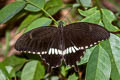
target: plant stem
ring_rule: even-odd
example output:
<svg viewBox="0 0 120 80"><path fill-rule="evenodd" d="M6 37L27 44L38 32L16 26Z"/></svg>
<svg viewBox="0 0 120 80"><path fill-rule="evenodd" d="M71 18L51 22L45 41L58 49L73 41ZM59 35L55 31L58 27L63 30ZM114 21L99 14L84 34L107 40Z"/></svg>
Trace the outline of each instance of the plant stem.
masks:
<svg viewBox="0 0 120 80"><path fill-rule="evenodd" d="M101 15L101 19L103 19L103 15L102 17L103 14L101 8L99 4L99 0L96 0L96 4L99 10Z"/></svg>
<svg viewBox="0 0 120 80"><path fill-rule="evenodd" d="M28 0L26 0L27 2L28 3L29 3L40 9L52 19L55 23L56 24L58 25L57 21L44 9L39 7L39 6L36 5L32 2Z"/></svg>
<svg viewBox="0 0 120 80"><path fill-rule="evenodd" d="M101 20L104 26L105 26L103 19L104 15L103 17L103 12L99 4L99 0L96 0L96 4L100 12L101 16Z"/></svg>
<svg viewBox="0 0 120 80"><path fill-rule="evenodd" d="M40 9L51 18L55 23L56 24L58 25L57 21L45 10L42 8Z"/></svg>

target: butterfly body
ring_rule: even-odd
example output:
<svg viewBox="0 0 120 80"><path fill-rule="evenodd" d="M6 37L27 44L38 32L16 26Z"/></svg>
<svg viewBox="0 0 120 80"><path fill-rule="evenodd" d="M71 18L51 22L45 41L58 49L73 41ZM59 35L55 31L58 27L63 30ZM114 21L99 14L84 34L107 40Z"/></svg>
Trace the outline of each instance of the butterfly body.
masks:
<svg viewBox="0 0 120 80"><path fill-rule="evenodd" d="M97 44L101 41L108 39L110 37L110 33L107 30L100 26L95 24L90 23L82 22L75 23L64 26L63 27L63 22L60 22L58 27L52 26L46 26L37 28L30 31L22 35L17 41L15 45L16 50L29 53L37 54L41 55L40 56L45 62L49 67L48 66L49 71L51 68L59 67L64 59L65 64L70 66L74 66L76 71L78 70L77 67L76 62L79 61L84 54L83 54L87 48L89 48Z"/></svg>

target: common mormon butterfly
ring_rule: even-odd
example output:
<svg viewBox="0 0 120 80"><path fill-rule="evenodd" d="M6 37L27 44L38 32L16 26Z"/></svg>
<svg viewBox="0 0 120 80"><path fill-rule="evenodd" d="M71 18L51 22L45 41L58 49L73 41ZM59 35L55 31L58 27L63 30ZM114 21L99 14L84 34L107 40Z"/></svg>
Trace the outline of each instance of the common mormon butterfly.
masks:
<svg viewBox="0 0 120 80"><path fill-rule="evenodd" d="M58 27L52 26L43 26L32 30L22 35L17 41L15 45L16 50L26 53L39 54L42 59L48 66L48 70L50 70L53 68L58 67L61 65L62 61L64 61L66 65L73 66L77 72L78 70L76 63L78 60L79 62L82 56L83 56L86 49L91 47L97 44L101 41L108 39L110 37L110 33L107 30L100 26L99 25L85 22L80 22L71 24L64 26L62 21L60 21Z"/></svg>

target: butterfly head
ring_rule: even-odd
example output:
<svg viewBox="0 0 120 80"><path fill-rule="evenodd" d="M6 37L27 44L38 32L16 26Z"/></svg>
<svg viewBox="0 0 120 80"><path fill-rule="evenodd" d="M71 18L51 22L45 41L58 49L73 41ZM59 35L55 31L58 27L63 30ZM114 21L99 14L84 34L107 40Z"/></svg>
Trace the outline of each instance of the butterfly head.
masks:
<svg viewBox="0 0 120 80"><path fill-rule="evenodd" d="M62 28L64 23L61 21L60 21L58 25L59 28Z"/></svg>

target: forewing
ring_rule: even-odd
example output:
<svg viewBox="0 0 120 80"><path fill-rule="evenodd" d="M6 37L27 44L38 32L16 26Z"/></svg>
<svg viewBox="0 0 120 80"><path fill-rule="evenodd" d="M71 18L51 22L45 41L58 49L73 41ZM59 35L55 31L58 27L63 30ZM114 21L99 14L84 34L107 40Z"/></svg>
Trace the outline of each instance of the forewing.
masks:
<svg viewBox="0 0 120 80"><path fill-rule="evenodd" d="M85 49L97 44L98 43L101 41L108 39L110 36L110 34L107 30L100 26L96 24L89 23L83 22L78 22L80 23L75 23L65 26L64 31L64 35L65 33L64 37L66 38L66 36L68 36L71 42L75 45L76 45L76 47L83 49ZM71 46L69 44L68 46L65 42L66 47L65 45L66 48Z"/></svg>
<svg viewBox="0 0 120 80"><path fill-rule="evenodd" d="M59 40L58 29L56 27L52 26L47 26L43 27L40 27L32 30L22 35L16 42L15 46L16 50L26 53L28 53L39 54L43 60L44 60L47 65L48 63L49 69L50 69L54 67L60 66L62 57L60 52L61 50L59 48L59 42L58 38Z"/></svg>
<svg viewBox="0 0 120 80"><path fill-rule="evenodd" d="M81 60L79 59L84 56L84 53L85 49L89 48L97 44L101 41L105 40L109 38L110 34L107 30L100 26L95 24L81 22L79 23L75 23L68 25L64 27L64 41L65 45L64 56L64 60L67 65L74 66L76 71L78 71L78 69L76 63L76 62Z"/></svg>

